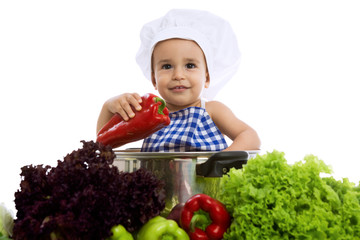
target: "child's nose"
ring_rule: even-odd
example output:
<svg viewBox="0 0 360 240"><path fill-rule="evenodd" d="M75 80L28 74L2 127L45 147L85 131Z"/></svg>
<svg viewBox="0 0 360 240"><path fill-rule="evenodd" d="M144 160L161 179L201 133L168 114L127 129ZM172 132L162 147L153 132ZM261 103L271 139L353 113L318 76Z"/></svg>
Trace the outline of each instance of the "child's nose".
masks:
<svg viewBox="0 0 360 240"><path fill-rule="evenodd" d="M184 79L184 70L180 67L176 67L175 69L174 67L173 75L173 79L176 80L180 80Z"/></svg>

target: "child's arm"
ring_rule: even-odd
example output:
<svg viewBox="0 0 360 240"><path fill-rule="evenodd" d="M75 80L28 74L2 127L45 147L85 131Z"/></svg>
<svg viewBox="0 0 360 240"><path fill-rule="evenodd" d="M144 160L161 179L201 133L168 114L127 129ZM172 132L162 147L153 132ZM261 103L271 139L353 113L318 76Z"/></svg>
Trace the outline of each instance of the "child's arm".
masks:
<svg viewBox="0 0 360 240"><path fill-rule="evenodd" d="M142 110L141 109L141 105L140 104L142 100L140 95L136 93L125 93L118 96L113 97L109 99L104 103L98 118L97 124L97 128L96 132L99 132L102 127L109 121L112 116L116 113L120 114L122 118L126 121L135 116L135 113L132 108L133 107L138 111Z"/></svg>
<svg viewBox="0 0 360 240"><path fill-rule="evenodd" d="M221 103L216 101L206 102L206 108L212 119L222 133L229 137L233 142L225 151L253 150L259 150L261 143L259 138L255 130L245 123L236 117L232 111L228 107Z"/></svg>

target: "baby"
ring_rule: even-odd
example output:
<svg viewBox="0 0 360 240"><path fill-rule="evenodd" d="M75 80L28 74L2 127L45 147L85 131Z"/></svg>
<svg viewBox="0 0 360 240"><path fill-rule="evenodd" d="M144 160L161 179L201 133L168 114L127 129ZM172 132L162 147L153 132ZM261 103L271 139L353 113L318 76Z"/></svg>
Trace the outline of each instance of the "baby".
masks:
<svg viewBox="0 0 360 240"><path fill-rule="evenodd" d="M163 17L146 24L141 31L141 45L137 57L137 61L144 73L164 100L170 112L171 124L146 138L145 137L141 151L150 152L160 152L219 151L258 150L260 146L260 140L255 130L239 119L235 115L229 108L220 102L211 100L219 90L234 74L238 66L240 56L236 38L228 22L208 12L195 10L171 10ZM126 121L135 116L136 112L141 110L141 96L137 93L125 93L108 99L104 104L98 118L97 131L117 112ZM224 135L231 139L232 143L228 147Z"/></svg>

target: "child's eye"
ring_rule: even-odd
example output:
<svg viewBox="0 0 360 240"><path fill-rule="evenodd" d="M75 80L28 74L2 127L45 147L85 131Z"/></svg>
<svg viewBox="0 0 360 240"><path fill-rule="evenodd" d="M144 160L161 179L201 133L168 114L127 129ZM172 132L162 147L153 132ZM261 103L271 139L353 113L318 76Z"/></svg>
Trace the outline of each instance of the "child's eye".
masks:
<svg viewBox="0 0 360 240"><path fill-rule="evenodd" d="M191 68L189 69L194 68L196 67L196 65L192 63L188 63L187 65L186 63L186 68Z"/></svg>
<svg viewBox="0 0 360 240"><path fill-rule="evenodd" d="M162 67L162 69L170 69L171 67L171 65L169 64L164 64Z"/></svg>

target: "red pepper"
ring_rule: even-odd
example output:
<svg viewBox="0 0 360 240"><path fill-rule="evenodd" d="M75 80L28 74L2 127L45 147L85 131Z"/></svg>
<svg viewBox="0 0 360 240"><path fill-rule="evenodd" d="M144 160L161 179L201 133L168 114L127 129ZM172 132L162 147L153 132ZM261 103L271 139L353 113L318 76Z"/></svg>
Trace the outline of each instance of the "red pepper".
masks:
<svg viewBox="0 0 360 240"><path fill-rule="evenodd" d="M222 239L224 233L225 233L231 222L230 220L230 216L225 207L220 201L214 199L207 195L203 194L197 194L192 197L185 202L184 208L181 214L180 222L182 227L189 235L191 240L218 240Z"/></svg>
<svg viewBox="0 0 360 240"><path fill-rule="evenodd" d="M135 117L125 122L119 114L115 114L103 127L97 134L97 142L101 143L105 145L110 145L114 148L121 146L127 143L143 139L153 133L170 124L169 112L167 108L164 100L153 94L149 93L142 97L142 102L140 105L142 106L142 110L136 113Z"/></svg>

